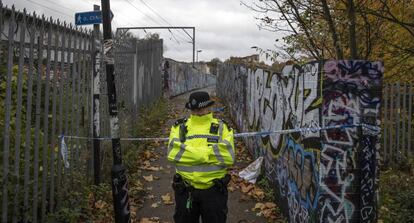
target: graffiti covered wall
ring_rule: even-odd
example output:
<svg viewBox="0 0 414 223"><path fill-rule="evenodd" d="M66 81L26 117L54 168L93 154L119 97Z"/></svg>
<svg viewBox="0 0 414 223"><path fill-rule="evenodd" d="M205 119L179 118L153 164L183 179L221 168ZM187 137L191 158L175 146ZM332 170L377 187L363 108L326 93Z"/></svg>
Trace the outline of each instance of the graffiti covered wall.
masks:
<svg viewBox="0 0 414 223"><path fill-rule="evenodd" d="M288 129L364 123L379 126L380 93L383 65L379 62L353 61L319 61L308 63L302 66L294 65L285 66L281 74L259 69L254 70L238 65L223 65L220 69L217 82L217 94L228 103L234 120L241 131L270 131ZM244 139L254 157L265 156L266 177L275 185L276 199L291 222L354 222L358 221L371 222L376 220L375 188L376 166L375 155L379 145L378 141L379 133L355 128L346 128L326 131L305 132Z"/></svg>
<svg viewBox="0 0 414 223"><path fill-rule="evenodd" d="M360 222L374 222L377 213L375 201L376 197L376 178L377 174L376 159L376 153L380 150L379 138L380 132L366 129L342 129L323 132L320 171L322 177L321 183L320 214L323 219L331 219L338 220L351 218ZM378 62L352 61L327 61L324 65L322 119L324 126L362 123L376 126L380 126L379 108L380 110L383 64Z"/></svg>
<svg viewBox="0 0 414 223"><path fill-rule="evenodd" d="M168 73L169 77L169 91L171 96L175 96L195 89L203 88L208 86L215 85L216 81L216 77L215 75L203 73L202 70L193 67L191 63L179 62L175 61L171 59L165 59L169 64Z"/></svg>

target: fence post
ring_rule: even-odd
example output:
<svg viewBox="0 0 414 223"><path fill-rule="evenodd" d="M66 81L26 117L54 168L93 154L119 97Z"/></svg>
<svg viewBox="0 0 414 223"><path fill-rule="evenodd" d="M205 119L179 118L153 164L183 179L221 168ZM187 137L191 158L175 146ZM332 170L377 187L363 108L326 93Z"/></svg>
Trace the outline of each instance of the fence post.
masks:
<svg viewBox="0 0 414 223"><path fill-rule="evenodd" d="M106 65L106 75L108 95L109 114L113 155L113 164L111 172L112 180L112 190L114 207L115 217L115 223L121 223L130 222L130 214L128 197L127 182L126 170L122 163L122 157L120 139L119 133L118 112L114 73L114 60L113 49L114 43L112 36L110 14L110 0L101 0L104 40L104 61Z"/></svg>
<svg viewBox="0 0 414 223"><path fill-rule="evenodd" d="M400 124L401 106L401 91L400 82L397 82L397 86L396 84L397 90L397 99L396 103L397 103L396 107L397 111L396 116L396 130L395 128L396 136L396 145L395 149L396 155L396 159L401 158L400 145Z"/></svg>
<svg viewBox="0 0 414 223"><path fill-rule="evenodd" d="M59 20L57 20L57 27L55 31L55 40L53 50L54 54L53 75L53 79L52 84L53 88L52 105L52 122L51 145L51 166L50 173L51 171L50 181L51 179L50 186L50 193L49 210L52 214L54 212L55 200L55 184L56 172L55 155L59 161L60 160L59 153L56 154L55 150L56 142L57 116L57 99L59 91L58 86L58 82L59 78L58 76L59 56L58 51L59 53L59 40L63 31ZM63 46L62 49L63 51ZM62 59L63 61L63 56Z"/></svg>
<svg viewBox="0 0 414 223"><path fill-rule="evenodd" d="M34 155L34 164L33 169L34 167L33 181L34 179L33 186L33 210L32 208L33 216L33 222L36 223L38 218L38 195L39 161L39 154L40 132L41 110L41 100L42 90L43 56L44 51L43 48L44 34L45 22L45 18L46 17L42 16L41 24L39 28L40 28L38 42L38 50L37 67L37 71L36 98L36 102L35 132Z"/></svg>
<svg viewBox="0 0 414 223"><path fill-rule="evenodd" d="M47 159L49 143L49 115L50 105L49 107L50 101L50 82L51 60L51 46L53 30L53 23L52 19L48 19L47 32L46 60L45 85L44 103L43 118L43 132L44 136L43 140L42 157L42 169L43 167L42 176L41 201L41 208L40 219L44 222L46 215L46 200L48 167L48 163Z"/></svg>
<svg viewBox="0 0 414 223"><path fill-rule="evenodd" d="M383 141L383 145L382 152L383 150L382 158L383 156L383 161L386 162L388 161L387 146L387 141L388 133L387 135L388 121L388 86L390 85L384 84L383 87L383 117L382 124L383 128L382 137Z"/></svg>
<svg viewBox="0 0 414 223"><path fill-rule="evenodd" d="M408 121L408 152L411 156L413 151L411 147L412 143L412 101L413 85L411 82L409 85L409 102Z"/></svg>
<svg viewBox="0 0 414 223"><path fill-rule="evenodd" d="M401 123L402 127L401 130L401 152L403 157L406 157L408 150L406 146L407 132L406 134L407 116L407 108L406 104L407 96L407 84L405 83L403 83L402 87L403 91L402 96L402 108L400 112L400 117L402 118Z"/></svg>
<svg viewBox="0 0 414 223"><path fill-rule="evenodd" d="M100 100L100 75L101 67L100 59L101 61L100 52L100 46L96 43L100 43L100 37L99 33L100 29L99 23L94 25L92 46L93 52L93 97L92 101L93 121L92 119L93 125L93 149L94 171L94 182L96 186L101 182L100 175L101 175L100 170L100 141L96 138L100 138L100 112L99 108ZM94 11L100 11L100 6L94 4Z"/></svg>
<svg viewBox="0 0 414 223"><path fill-rule="evenodd" d="M4 25L3 22L3 4L1 0L0 1L0 33L3 32ZM5 58L5 53L3 47L3 43L4 42L0 41L0 63L4 62L3 61L3 58Z"/></svg>
<svg viewBox="0 0 414 223"><path fill-rule="evenodd" d="M389 128L389 161L392 162L394 158L394 142L393 138L394 120L394 108L395 110L394 103L394 92L395 94L394 84L391 84L389 85L390 91L389 97L390 101L390 107Z"/></svg>
<svg viewBox="0 0 414 223"><path fill-rule="evenodd" d="M16 195L20 194L19 188L20 184L20 161L21 127L22 105L22 91L23 83L24 55L25 36L26 26L26 12L24 9L22 19L20 23L20 28L19 51L18 75L18 86L17 101L16 117L15 146L15 166L14 173L16 180L14 195L13 223L18 221L19 214L18 205L19 207L20 198Z"/></svg>
<svg viewBox="0 0 414 223"><path fill-rule="evenodd" d="M13 6L11 16L9 21L8 38L8 42L7 65L7 74L6 87L5 110L4 130L3 134L4 136L3 147L3 185L5 185L2 189L2 197L3 195L2 204L2 211L3 215L2 218L2 222L4 223L8 222L8 191L9 169L9 163L10 141L10 135L11 127L10 129L11 114L12 86L12 82L13 70L12 72L13 64L13 59L14 39L15 17L15 10Z"/></svg>
<svg viewBox="0 0 414 223"><path fill-rule="evenodd" d="M23 222L26 223L29 217L29 187L30 165L31 165L30 158L30 150L32 149L31 145L32 111L32 104L33 84L35 71L34 70L34 48L35 36L34 21L30 26L30 33L29 59L28 66L29 66L27 75L28 75L27 100L26 124L25 141L25 156L24 154L25 159L24 164L25 162L24 173L24 200L23 204L24 210L23 214L24 214ZM33 13L33 19L36 20L36 15Z"/></svg>

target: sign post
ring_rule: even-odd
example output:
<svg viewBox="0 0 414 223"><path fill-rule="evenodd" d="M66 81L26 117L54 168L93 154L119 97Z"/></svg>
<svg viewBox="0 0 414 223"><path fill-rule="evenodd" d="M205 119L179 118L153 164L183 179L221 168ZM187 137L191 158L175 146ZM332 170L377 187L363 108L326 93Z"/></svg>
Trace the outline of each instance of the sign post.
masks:
<svg viewBox="0 0 414 223"><path fill-rule="evenodd" d="M114 41L112 38L110 11L110 0L101 0L102 10L103 32L103 36L104 40L103 44L104 48L104 62L106 66L106 75L108 94L108 99L110 122L111 136L113 155L113 164L111 172L113 201L114 205L115 219L115 223L126 223L130 222L130 214L128 196L127 181L126 170L122 162L122 156L119 132L118 113L114 73L114 51L113 53Z"/></svg>
<svg viewBox="0 0 414 223"><path fill-rule="evenodd" d="M95 185L101 184L101 173L100 166L101 168L100 159L100 140L98 139L100 136L100 85L101 63L101 51L100 24L94 24L93 27L94 27L93 34L94 38L92 43L94 52L93 53L94 58L93 60L94 64L93 69L93 75L92 80L93 88L92 106L93 116L92 120L93 124L93 137L94 139L92 145L93 145L94 181ZM100 12L100 6L94 4L94 10Z"/></svg>

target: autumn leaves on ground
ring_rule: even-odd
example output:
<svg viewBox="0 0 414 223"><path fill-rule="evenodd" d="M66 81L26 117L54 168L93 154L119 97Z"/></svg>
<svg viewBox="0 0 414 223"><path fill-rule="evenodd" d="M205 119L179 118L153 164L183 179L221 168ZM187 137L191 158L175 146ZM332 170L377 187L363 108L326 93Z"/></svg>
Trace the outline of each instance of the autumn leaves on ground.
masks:
<svg viewBox="0 0 414 223"><path fill-rule="evenodd" d="M173 222L174 204L174 195L171 185L174 168L166 159L166 142L141 142L128 145L122 145L125 151L124 162L128 170L129 190L129 197L132 222L143 223L162 223ZM229 210L227 223L234 223L285 222L277 206L272 202L273 194L267 182L263 177L255 186L241 179L237 175L240 170L248 165L252 160L241 140L235 140L236 146L237 159L236 164L230 171L232 179L228 186L229 194L228 206ZM157 104L150 110L142 112L142 116L139 121L143 124L138 127L136 133L141 137L167 137L171 126L175 120L189 114L182 108L188 95L183 95L169 100L164 100ZM113 222L112 196L110 185L104 184L99 187L95 187L90 191L87 208L88 218L96 222ZM215 113L216 117L229 121L228 113L224 111ZM225 107L215 98L218 102L214 107Z"/></svg>

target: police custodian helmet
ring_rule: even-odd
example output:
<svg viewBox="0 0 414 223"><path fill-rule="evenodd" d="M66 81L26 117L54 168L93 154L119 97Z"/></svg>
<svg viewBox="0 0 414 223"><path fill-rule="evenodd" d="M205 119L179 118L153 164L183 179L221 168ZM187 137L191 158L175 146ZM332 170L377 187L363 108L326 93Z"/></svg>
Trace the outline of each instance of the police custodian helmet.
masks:
<svg viewBox="0 0 414 223"><path fill-rule="evenodd" d="M214 101L211 100L209 95L207 92L203 91L200 91L196 92L190 93L189 100L185 105L186 108L191 110L195 109L199 109L204 108L210 106L214 104Z"/></svg>

